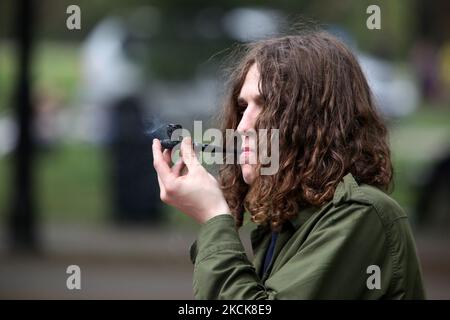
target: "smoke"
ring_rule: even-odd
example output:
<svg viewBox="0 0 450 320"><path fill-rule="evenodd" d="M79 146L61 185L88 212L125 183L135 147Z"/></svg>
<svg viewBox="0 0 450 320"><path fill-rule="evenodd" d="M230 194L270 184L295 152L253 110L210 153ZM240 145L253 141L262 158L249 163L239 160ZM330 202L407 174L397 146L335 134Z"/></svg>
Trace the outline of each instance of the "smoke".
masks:
<svg viewBox="0 0 450 320"><path fill-rule="evenodd" d="M144 120L144 125L143 123L144 130L144 134L148 139L152 140L156 138L161 140L167 138L167 122L166 122L161 119L157 117L153 117L150 119Z"/></svg>

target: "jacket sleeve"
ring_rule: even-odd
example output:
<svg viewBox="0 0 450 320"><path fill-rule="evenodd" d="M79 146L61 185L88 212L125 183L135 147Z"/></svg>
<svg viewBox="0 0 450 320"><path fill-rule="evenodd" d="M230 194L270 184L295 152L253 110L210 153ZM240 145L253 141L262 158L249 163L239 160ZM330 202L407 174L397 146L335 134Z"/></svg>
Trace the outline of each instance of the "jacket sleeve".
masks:
<svg viewBox="0 0 450 320"><path fill-rule="evenodd" d="M199 299L353 299L362 298L373 299L382 297L391 280L392 265L382 224L372 206L356 204L346 204L328 210L313 227L306 239L299 247L298 251L273 272L263 285L252 264L247 258L231 216L227 215L216 216L201 227L198 238L191 251L191 257L194 262L194 274L193 279L195 296ZM379 288L368 289L367 282L373 269L367 270L372 265L379 267L380 275Z"/></svg>
<svg viewBox="0 0 450 320"><path fill-rule="evenodd" d="M191 248L191 259L194 263L193 286L196 299L267 299L268 295L257 274L253 265L248 259L241 241L235 226L234 218L230 215L219 215L209 220L201 227L197 240Z"/></svg>

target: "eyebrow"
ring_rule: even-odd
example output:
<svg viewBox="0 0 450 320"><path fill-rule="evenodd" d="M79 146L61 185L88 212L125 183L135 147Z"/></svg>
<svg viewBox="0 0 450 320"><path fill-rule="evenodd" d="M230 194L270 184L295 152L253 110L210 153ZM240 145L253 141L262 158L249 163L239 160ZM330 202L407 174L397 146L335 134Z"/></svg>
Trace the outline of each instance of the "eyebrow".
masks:
<svg viewBox="0 0 450 320"><path fill-rule="evenodd" d="M258 95L254 96L254 99L258 105L262 105L263 103L263 99L261 95L260 94L256 94ZM237 100L238 103L247 102L247 100L241 96L239 96Z"/></svg>

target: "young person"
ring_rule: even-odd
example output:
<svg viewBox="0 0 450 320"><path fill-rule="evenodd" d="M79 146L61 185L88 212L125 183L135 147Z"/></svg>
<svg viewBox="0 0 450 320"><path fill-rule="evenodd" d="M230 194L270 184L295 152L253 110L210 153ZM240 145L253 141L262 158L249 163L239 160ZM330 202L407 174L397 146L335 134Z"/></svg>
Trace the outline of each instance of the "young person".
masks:
<svg viewBox="0 0 450 320"><path fill-rule="evenodd" d="M407 216L395 201L387 195L393 174L386 128L377 112L368 84L354 55L338 40L325 32L315 31L299 35L268 39L249 44L242 59L230 77L229 94L224 104L223 129L235 129L243 139L239 164L223 164L218 181L201 166L193 150L191 138L185 138L181 146L182 160L171 166L170 151L162 151L159 141L153 141L154 165L158 175L162 200L187 214L202 224L196 243L191 247L191 257L194 264L194 293L198 299L423 299L424 295L420 266ZM251 131L279 128L279 169L275 174L261 175L263 163L249 161L256 157L259 145ZM244 211L249 214L256 227L252 234L253 262L248 260L236 229L242 225Z"/></svg>

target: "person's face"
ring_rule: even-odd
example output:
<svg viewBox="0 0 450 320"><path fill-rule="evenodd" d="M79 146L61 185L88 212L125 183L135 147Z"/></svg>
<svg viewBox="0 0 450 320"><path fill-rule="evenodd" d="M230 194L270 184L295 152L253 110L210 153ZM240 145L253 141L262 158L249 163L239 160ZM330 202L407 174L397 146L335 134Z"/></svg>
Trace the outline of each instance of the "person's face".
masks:
<svg viewBox="0 0 450 320"><path fill-rule="evenodd" d="M253 64L250 68L247 74L238 98L238 103L242 116L241 120L238 125L237 130L242 138L242 152L240 155L239 161L245 183L252 184L255 179L257 174L255 169L257 161L257 150L255 124L258 116L262 109L262 98L258 87L260 76L256 64Z"/></svg>

